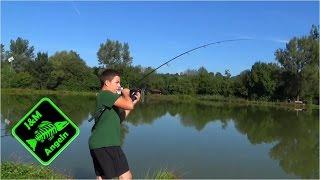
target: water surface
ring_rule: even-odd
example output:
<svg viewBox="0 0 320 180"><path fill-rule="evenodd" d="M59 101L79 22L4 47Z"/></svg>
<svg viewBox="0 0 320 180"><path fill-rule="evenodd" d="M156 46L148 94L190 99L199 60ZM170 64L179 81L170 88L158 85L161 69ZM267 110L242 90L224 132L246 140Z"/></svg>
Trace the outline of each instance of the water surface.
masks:
<svg viewBox="0 0 320 180"><path fill-rule="evenodd" d="M244 106L220 104L206 105L147 101L138 105L122 126L121 140L123 149L126 154L134 178L143 178L157 170L166 169L173 171L179 176L185 178L319 178L319 123L318 119L319 115L317 110L313 110L299 112L272 107ZM80 129L80 134L49 166L77 178L95 178L93 167L88 148L88 139L92 125L88 120L95 109L95 97L83 96L53 96L49 97L65 114L77 124ZM4 123L6 118L18 122L43 96L2 95L1 120L1 134L9 133L13 125L8 126ZM28 162L37 162L34 158L20 143L10 136L1 138L1 152L2 162L9 160Z"/></svg>

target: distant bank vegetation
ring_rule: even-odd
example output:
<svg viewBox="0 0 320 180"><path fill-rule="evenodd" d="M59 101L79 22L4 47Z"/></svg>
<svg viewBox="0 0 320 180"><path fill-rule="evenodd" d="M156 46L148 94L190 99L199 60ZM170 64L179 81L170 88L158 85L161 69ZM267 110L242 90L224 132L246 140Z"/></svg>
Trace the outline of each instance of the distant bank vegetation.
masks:
<svg viewBox="0 0 320 180"><path fill-rule="evenodd" d="M292 101L302 101L309 104L319 104L319 27L313 25L309 34L301 37L294 37L286 44L286 48L282 49L276 49L274 53L277 63L266 63L258 61L252 65L251 69L246 70L233 77L227 69L224 73L216 72L208 72L204 66L196 70L189 69L179 74L168 74L155 73L148 77L141 85L149 92L153 92L171 95L205 95L242 98L242 99L262 101ZM122 85L125 87L135 87L138 80L144 75L151 71L152 67L133 66L128 43L123 43L109 39L105 42L101 44L97 52L99 67L89 67L76 51L59 51L50 56L45 52L38 52L35 56L34 47L29 44L29 41L19 37L15 40L11 40L10 45L7 50L1 43L1 88L23 88L47 90L78 91L87 91L96 92L100 87L100 83L98 77L100 72L106 68L113 68L119 70L122 74Z"/></svg>

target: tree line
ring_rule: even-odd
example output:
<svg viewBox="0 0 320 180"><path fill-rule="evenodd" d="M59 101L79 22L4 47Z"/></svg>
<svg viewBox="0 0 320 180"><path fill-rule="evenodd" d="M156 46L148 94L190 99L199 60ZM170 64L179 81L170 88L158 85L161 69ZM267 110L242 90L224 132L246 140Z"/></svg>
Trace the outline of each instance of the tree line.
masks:
<svg viewBox="0 0 320 180"><path fill-rule="evenodd" d="M161 91L164 94L216 95L227 97L238 97L253 100L280 101L289 100L303 100L309 103L319 104L319 26L313 25L309 34L301 37L293 37L286 45L285 49L279 48L274 51L276 63L266 63L259 61L255 62L250 69L245 70L238 75L232 77L228 69L224 73L216 72L210 72L204 67L197 69L189 69L181 73L171 74L154 73L145 80L141 84L137 84L138 80L144 75L153 70L151 67L133 66L132 63L133 59L130 53L129 44L109 39L100 44L97 55L99 65L95 67L89 67L76 51L59 51L50 56L45 52L38 52L35 56L34 47L29 44L29 41L19 37L15 40L10 40L10 46L7 51L2 43L1 46L1 88L25 88L59 90L86 91L97 91L100 87L98 76L103 69L108 68L116 69L122 73L122 86L133 88L135 87ZM9 62L11 56L14 60Z"/></svg>

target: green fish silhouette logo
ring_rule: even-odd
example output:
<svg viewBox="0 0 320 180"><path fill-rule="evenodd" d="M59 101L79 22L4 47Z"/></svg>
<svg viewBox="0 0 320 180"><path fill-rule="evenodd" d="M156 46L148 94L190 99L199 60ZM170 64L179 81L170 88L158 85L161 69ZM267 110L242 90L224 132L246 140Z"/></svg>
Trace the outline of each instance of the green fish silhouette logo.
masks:
<svg viewBox="0 0 320 180"><path fill-rule="evenodd" d="M57 106L48 98L44 97L25 114L13 127L11 132L14 138L24 146L42 165L49 165L63 150L67 148L74 139L79 135L80 131L76 124L65 114L63 113L61 109Z"/></svg>
<svg viewBox="0 0 320 180"><path fill-rule="evenodd" d="M33 139L26 140L26 141L32 149L34 152L37 144L37 142L41 142L41 143L48 139L50 141L53 139L55 134L60 131L64 129L69 123L68 121L57 122L53 124L51 122L47 121L43 121L38 127L38 128L35 132L35 138Z"/></svg>

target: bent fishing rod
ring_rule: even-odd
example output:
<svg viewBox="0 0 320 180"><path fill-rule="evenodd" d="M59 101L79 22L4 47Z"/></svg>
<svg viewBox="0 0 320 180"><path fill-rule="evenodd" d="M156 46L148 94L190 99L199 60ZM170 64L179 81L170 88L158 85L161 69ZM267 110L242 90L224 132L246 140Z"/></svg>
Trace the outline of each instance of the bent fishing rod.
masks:
<svg viewBox="0 0 320 180"><path fill-rule="evenodd" d="M140 79L138 80L136 84L138 85L150 75L160 68L169 63L173 61L186 54L189 54L190 52L216 44L218 44L228 42L240 41L249 40L253 40L249 38L239 38L237 39L231 39L218 41L209 43L193 48L182 53L168 60L145 75ZM94 119L98 120L99 118L102 114L107 108L108 107L104 106L102 107L96 111L88 121L90 122ZM133 101L137 99L136 96L137 92L141 93L141 89L139 88L132 88L134 89L130 89L130 97L132 100Z"/></svg>
<svg viewBox="0 0 320 180"><path fill-rule="evenodd" d="M140 79L137 82L138 85L145 79L154 72L165 65L186 54L188 54L193 51L195 51L199 49L207 47L211 45L223 43L228 42L240 41L249 40L253 40L249 38L239 38L237 39L231 39L218 41L209 43L193 48L182 53L176 56L162 64L145 75ZM137 98L135 96L139 91L141 94L141 89L137 88L135 88L130 90L130 96L133 101Z"/></svg>

